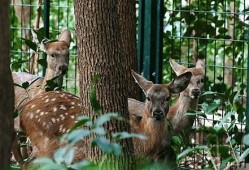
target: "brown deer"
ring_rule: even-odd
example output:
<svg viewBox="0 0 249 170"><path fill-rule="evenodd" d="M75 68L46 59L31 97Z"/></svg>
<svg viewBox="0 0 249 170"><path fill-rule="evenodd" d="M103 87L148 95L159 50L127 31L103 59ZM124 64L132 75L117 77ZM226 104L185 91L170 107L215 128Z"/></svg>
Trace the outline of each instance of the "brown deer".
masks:
<svg viewBox="0 0 249 170"><path fill-rule="evenodd" d="M178 134L183 131L184 131L184 133L188 131L192 128L195 118L195 116L190 115L186 115L186 114L189 109L194 110L196 110L202 90L204 85L205 71L205 66L204 59L198 59L196 63L196 66L192 68L188 68L181 65L177 63L173 60L169 60L172 68L176 74L178 76L186 72L191 72L192 76L189 84L187 88L182 92L181 92L179 97L176 101L175 104L170 107L167 117L171 122L173 126L174 132L174 133Z"/></svg>
<svg viewBox="0 0 249 170"><path fill-rule="evenodd" d="M42 93L36 96L24 106L20 114L20 120L22 129L30 139L32 146L34 149L33 156L38 157L47 156L51 157L55 150L63 145L59 139L61 135L65 133L75 124L77 116L82 114L82 109L80 99L76 96L69 93L56 91L51 91ZM143 130L135 131L133 132L142 133L149 136L154 130L159 132L160 134L162 129L166 132L162 135L167 135L166 119L166 115L168 111L168 101L170 98L172 93L178 93L186 88L191 77L191 73L186 73L178 77L173 81L170 84L164 85L153 84L134 72L132 72L135 79L145 92L147 97L146 106L144 109L144 115L140 125ZM137 149L136 153L142 155L145 153L152 157L157 157L160 151L159 148L168 144L167 138L157 144L152 142L158 142L158 135L157 137L149 139L151 145L147 147L148 142L145 142L141 151ZM75 161L85 157L83 144L80 141L77 146ZM136 140L135 143L139 147L141 141Z"/></svg>
<svg viewBox="0 0 249 170"><path fill-rule="evenodd" d="M174 157L170 144L171 136L168 127L169 123L166 118L168 113L169 107L169 101L172 95L172 94L179 93L184 90L188 86L191 76L191 72L186 72L176 77L171 83L167 84L154 84L136 73L132 72L134 78L146 96L146 100L144 104L140 103L136 103L134 106L141 109L141 116L137 117L138 119L131 118L131 126L132 132L144 134L149 139L142 141L138 139L134 139L135 153L140 156L150 157L152 160L175 161ZM131 104L133 104L132 99L128 99L128 106L130 112L131 110ZM136 123L134 126L134 122Z"/></svg>
<svg viewBox="0 0 249 170"><path fill-rule="evenodd" d="M61 33L58 38L58 41L50 42L49 40L47 43L43 44L39 43L38 38L37 40L37 35L32 31L33 38L42 51L44 51L47 55L47 66L46 70L45 77L39 77L28 73L20 72L13 72L12 74L14 83L17 84L21 84L25 82L29 82L30 83L35 80L36 80L29 88L28 90L24 90L23 88L16 86L15 87L15 108L18 110L28 101L38 94L45 91L45 87L47 80L50 80L58 76L63 75L67 72L69 61L69 50L71 38L71 34L69 30L65 29Z"/></svg>
<svg viewBox="0 0 249 170"><path fill-rule="evenodd" d="M28 73L20 72L14 72L12 73L14 84L21 84L25 82L29 82L30 83L34 81L34 83L30 85L28 89L26 90L16 85L14 89L15 91L15 107L18 112L20 112L23 106L30 100L40 93L45 92L45 88L47 80L50 80L58 76L63 76L67 71L68 66L69 62L69 48L71 40L71 34L69 30L65 29L61 33L58 38L58 41L48 42L44 44L40 44L34 31L32 31L33 39L43 52L44 51L47 55L47 66L46 70L45 77L40 77ZM21 157L17 145L18 139L15 133L14 135L15 141L13 142L12 151L15 158L22 165ZM14 121L15 131L22 131L20 127L19 115ZM24 153L27 151L25 149Z"/></svg>

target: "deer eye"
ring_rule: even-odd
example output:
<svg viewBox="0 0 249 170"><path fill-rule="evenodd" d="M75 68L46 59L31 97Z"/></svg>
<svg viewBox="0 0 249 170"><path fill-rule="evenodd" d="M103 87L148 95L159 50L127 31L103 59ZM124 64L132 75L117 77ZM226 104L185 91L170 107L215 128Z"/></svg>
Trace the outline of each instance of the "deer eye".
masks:
<svg viewBox="0 0 249 170"><path fill-rule="evenodd" d="M206 78L201 78L200 82L203 83L204 83L205 79Z"/></svg>
<svg viewBox="0 0 249 170"><path fill-rule="evenodd" d="M146 100L149 101L151 100L150 97L146 97Z"/></svg>
<svg viewBox="0 0 249 170"><path fill-rule="evenodd" d="M55 55L56 54L51 54L51 58L52 56L54 59Z"/></svg>

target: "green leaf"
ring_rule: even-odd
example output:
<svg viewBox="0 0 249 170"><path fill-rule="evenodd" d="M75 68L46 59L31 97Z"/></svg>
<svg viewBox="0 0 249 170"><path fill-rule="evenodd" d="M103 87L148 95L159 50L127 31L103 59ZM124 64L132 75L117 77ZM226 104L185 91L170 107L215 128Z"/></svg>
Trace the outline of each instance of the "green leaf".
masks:
<svg viewBox="0 0 249 170"><path fill-rule="evenodd" d="M98 135L105 135L106 133L104 128L102 127L97 127L93 129L92 132L97 134Z"/></svg>
<svg viewBox="0 0 249 170"><path fill-rule="evenodd" d="M66 153L64 158L66 165L71 165L73 161L75 153L75 148L70 148L70 150Z"/></svg>
<svg viewBox="0 0 249 170"><path fill-rule="evenodd" d="M228 118L235 114L235 111L231 111L227 113L222 119L219 123L219 124L214 127L215 130L218 131L220 130L225 122L227 122Z"/></svg>
<svg viewBox="0 0 249 170"><path fill-rule="evenodd" d="M227 164L233 160L234 160L232 156L229 157L223 160L222 161L220 165L220 169L222 170L223 169L227 166Z"/></svg>
<svg viewBox="0 0 249 170"><path fill-rule="evenodd" d="M26 90L30 85L29 82L26 82L22 83L22 88Z"/></svg>
<svg viewBox="0 0 249 170"><path fill-rule="evenodd" d="M183 141L181 137L179 136L173 136L172 139L173 143L179 146L180 145L181 145Z"/></svg>
<svg viewBox="0 0 249 170"><path fill-rule="evenodd" d="M209 150L209 148L207 146L203 145L202 146L198 146L194 148L188 148L186 149L181 153L177 156L177 160L179 160L186 157L187 156L192 153L197 152L201 150Z"/></svg>
<svg viewBox="0 0 249 170"><path fill-rule="evenodd" d="M79 127L83 126L83 125L87 126L91 126L92 125L92 121L89 117L85 116L81 116L77 118L77 124L76 122L72 128L71 128L69 132L71 132Z"/></svg>
<svg viewBox="0 0 249 170"><path fill-rule="evenodd" d="M38 62L37 63L41 65L43 67L47 68L47 63L46 59L40 59L36 61Z"/></svg>
<svg viewBox="0 0 249 170"><path fill-rule="evenodd" d="M105 114L104 114L98 117L95 122L95 126L97 127L101 126L105 123L109 121L114 118L118 119L119 115L116 113L107 113Z"/></svg>
<svg viewBox="0 0 249 170"><path fill-rule="evenodd" d="M26 45L34 51L36 52L37 50L37 45L35 43L28 39L20 38L23 40L24 40Z"/></svg>
<svg viewBox="0 0 249 170"><path fill-rule="evenodd" d="M67 151L67 147L62 147L58 149L57 149L53 156L53 157L55 161L56 162L60 164L64 162L64 155L65 155Z"/></svg>
<svg viewBox="0 0 249 170"><path fill-rule="evenodd" d="M239 158L239 162L241 162L248 156L249 152L249 148L247 148L241 155Z"/></svg>
<svg viewBox="0 0 249 170"><path fill-rule="evenodd" d="M137 138L142 140L146 140L147 138L147 137L141 134L130 133L126 132L116 132L118 133L113 133L112 136L116 139L118 140L130 138Z"/></svg>
<svg viewBox="0 0 249 170"><path fill-rule="evenodd" d="M92 165L92 162L91 162L87 160L82 160L82 161L75 163L72 165L71 164L71 168L76 169L83 169L88 167Z"/></svg>
<svg viewBox="0 0 249 170"><path fill-rule="evenodd" d="M207 91L203 93L202 96L209 95L213 95L218 93L216 92L211 91Z"/></svg>
<svg viewBox="0 0 249 170"><path fill-rule="evenodd" d="M65 135L65 137L61 138L64 140L65 139L67 140L69 144L73 145L77 142L81 140L91 134L91 132L89 130L85 129L79 129L75 130L71 132L70 133Z"/></svg>
<svg viewBox="0 0 249 170"><path fill-rule="evenodd" d="M39 42L40 43L41 43L45 36L45 28L43 27L37 30L37 38Z"/></svg>
<svg viewBox="0 0 249 170"><path fill-rule="evenodd" d="M243 143L248 146L249 146L249 134L246 134L243 138Z"/></svg>

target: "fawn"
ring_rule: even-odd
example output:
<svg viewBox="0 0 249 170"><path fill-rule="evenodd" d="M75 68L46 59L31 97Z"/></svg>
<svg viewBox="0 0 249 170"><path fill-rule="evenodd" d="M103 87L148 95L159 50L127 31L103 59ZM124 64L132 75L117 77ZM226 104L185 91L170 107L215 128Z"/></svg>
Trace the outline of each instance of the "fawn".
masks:
<svg viewBox="0 0 249 170"><path fill-rule="evenodd" d="M196 110L202 90L204 85L205 69L204 59L198 59L197 63L196 61L196 66L192 68L188 68L181 65L177 63L173 60L170 60L171 67L172 67L177 76L178 76L186 72L191 72L192 76L189 84L187 88L182 92L180 94L174 105L173 105L169 108L169 112L167 116L167 117L171 122L173 126L174 134L178 134L183 131L186 132L190 130L193 125L195 118L195 116L186 115L186 114L189 109Z"/></svg>
<svg viewBox="0 0 249 170"><path fill-rule="evenodd" d="M171 83L167 84L154 84L133 71L132 74L135 80L143 91L146 97L146 100L144 104L140 102L134 104L133 99L128 99L128 106L130 113L132 110L131 106L135 106L135 109L139 108L141 112L141 117L136 114L130 116L135 116L136 119L130 118L132 132L144 134L149 139L142 141L137 139L133 139L135 151L136 155L148 157L153 160L168 161L174 161L175 156L174 156L170 146L170 134L168 125L167 116L169 108L169 101L172 95L172 94L179 93L184 90L188 85L191 78L191 72L186 72L176 77Z"/></svg>
<svg viewBox="0 0 249 170"><path fill-rule="evenodd" d="M40 93L45 92L45 87L47 80L50 80L58 76L63 76L67 71L68 66L69 62L69 50L71 39L71 34L69 30L65 29L61 33L58 38L58 41L50 42L43 44L39 43L36 33L32 29L33 40L40 48L43 51L47 54L47 65L45 77L40 77L28 73L20 72L12 72L13 80L15 84L21 84L25 82L34 82L30 85L28 91L18 86L14 86L15 94L15 107L18 112L20 112L23 106L30 100ZM17 146L18 138L16 134L14 134L14 139L12 147L12 151L15 158L21 165L22 163L22 159ZM19 116L14 119L14 127L16 131L22 131L20 127L20 118ZM23 149L23 155L27 155L27 150Z"/></svg>
<svg viewBox="0 0 249 170"><path fill-rule="evenodd" d="M45 77L39 77L28 73L20 72L13 72L12 74L14 83L17 84L21 84L25 82L29 82L30 83L35 80L37 80L32 84L30 86L28 92L22 88L17 86L15 86L15 108L17 108L17 110L20 110L22 106L36 95L44 91L45 91L45 87L47 79L48 80L50 80L60 75L64 75L67 71L69 62L69 50L71 39L71 34L69 30L65 29L61 33L58 38L58 41L50 42L49 40L47 43L43 44L39 43L36 33L32 30L33 40L40 48L43 51L47 54L47 66L46 70Z"/></svg>

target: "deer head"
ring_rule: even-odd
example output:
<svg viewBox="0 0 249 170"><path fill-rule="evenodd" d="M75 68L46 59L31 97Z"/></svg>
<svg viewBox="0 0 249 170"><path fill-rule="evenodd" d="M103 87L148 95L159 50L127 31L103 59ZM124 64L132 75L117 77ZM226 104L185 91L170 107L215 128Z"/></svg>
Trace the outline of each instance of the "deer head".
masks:
<svg viewBox="0 0 249 170"><path fill-rule="evenodd" d="M192 76L190 82L188 86L184 91L185 96L188 96L193 99L198 99L200 96L204 85L205 69L205 63L204 59L199 59L196 64L196 66L192 68L188 68L181 65L177 63L173 60L171 58L170 63L172 68L176 74L178 76L183 74L186 72L191 72L192 74Z"/></svg>
<svg viewBox="0 0 249 170"><path fill-rule="evenodd" d="M47 64L48 62L47 68L48 70L52 70L48 73L52 73L51 77L55 77L61 74L63 75L64 74L67 72L69 61L69 50L71 39L71 34L69 30L66 29L62 31L58 37L58 40L53 42L46 39L45 39L40 42L38 40L36 32L34 30L30 31L32 32L33 40L38 46L41 50L47 54Z"/></svg>
<svg viewBox="0 0 249 170"><path fill-rule="evenodd" d="M179 93L184 90L188 86L191 76L191 72L187 72L182 74L178 76L172 81L168 84L153 84L153 82L147 80L143 77L136 73L136 72L132 71L132 74L135 80L143 91L146 97L145 106L144 110L146 110L146 111L143 116L146 116L147 118L151 118L158 121L164 120L168 112L169 108L169 98L170 100L172 94L175 93Z"/></svg>

